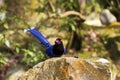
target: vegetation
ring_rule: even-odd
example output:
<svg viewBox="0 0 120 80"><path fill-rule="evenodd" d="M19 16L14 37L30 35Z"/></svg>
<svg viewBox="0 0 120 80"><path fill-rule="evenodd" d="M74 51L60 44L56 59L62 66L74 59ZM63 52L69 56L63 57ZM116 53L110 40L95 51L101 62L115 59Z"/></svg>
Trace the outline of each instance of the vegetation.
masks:
<svg viewBox="0 0 120 80"><path fill-rule="evenodd" d="M119 22L117 26L111 25L106 25L106 27L98 27L84 24L84 22L89 15L93 13L97 14L98 16L102 10L107 8L108 9L116 16L118 21L120 21L120 4L119 6L120 1L118 0L65 0L20 0L22 1L14 0L0 0L1 1L0 6L0 68L1 66L0 72L2 75L2 69L8 67L12 66L12 64L18 64L23 65L27 68L31 67L39 62L44 60L48 58L44 53L44 48L37 39L36 39L30 35L23 32L24 30L34 26L45 34L48 39L56 37L61 37L66 46L67 50L67 55L72 55L72 56L77 54L80 58L102 57L113 60L114 63L115 61L118 67L117 60L119 64L120 56L120 35L119 37L120 31L120 24ZM65 36L59 34L61 32L65 35L67 36L63 37ZM55 31L52 31L51 32L51 29L55 29ZM52 32L55 34L53 35L52 36ZM66 33L64 34L64 30ZM53 42L53 38L52 41L50 42Z"/></svg>

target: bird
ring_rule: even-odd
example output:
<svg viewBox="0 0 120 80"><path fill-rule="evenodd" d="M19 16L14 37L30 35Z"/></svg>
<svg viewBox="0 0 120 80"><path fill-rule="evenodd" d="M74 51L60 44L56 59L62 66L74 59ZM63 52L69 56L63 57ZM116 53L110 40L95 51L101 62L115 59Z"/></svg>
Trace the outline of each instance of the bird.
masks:
<svg viewBox="0 0 120 80"><path fill-rule="evenodd" d="M29 32L30 33L41 42L42 45L45 46L46 50L45 48L45 53L50 57L59 57L63 55L65 52L66 54L66 49L64 48L62 40L59 38L58 38L54 41L54 45L51 44L46 38L47 37L45 37L40 33L42 32L40 32L34 27L31 28L26 30L25 28L24 32Z"/></svg>
<svg viewBox="0 0 120 80"><path fill-rule="evenodd" d="M55 44L53 46L53 52L55 57L57 57L61 56L64 52L64 48L63 43L60 38L58 38L55 40Z"/></svg>

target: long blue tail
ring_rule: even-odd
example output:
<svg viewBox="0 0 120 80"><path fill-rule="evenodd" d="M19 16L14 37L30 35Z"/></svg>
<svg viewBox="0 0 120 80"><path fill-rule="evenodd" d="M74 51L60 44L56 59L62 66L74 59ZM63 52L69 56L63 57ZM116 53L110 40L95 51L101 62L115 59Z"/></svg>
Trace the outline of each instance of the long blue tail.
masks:
<svg viewBox="0 0 120 80"><path fill-rule="evenodd" d="M51 45L47 39L35 28L32 28L27 30L29 32L34 36L47 48L51 46Z"/></svg>
<svg viewBox="0 0 120 80"><path fill-rule="evenodd" d="M32 28L25 31L29 32L41 42L46 48L46 54L51 57L53 57L54 56L53 51L53 45L51 45L47 39L35 28ZM64 49L64 53L66 53L66 49Z"/></svg>

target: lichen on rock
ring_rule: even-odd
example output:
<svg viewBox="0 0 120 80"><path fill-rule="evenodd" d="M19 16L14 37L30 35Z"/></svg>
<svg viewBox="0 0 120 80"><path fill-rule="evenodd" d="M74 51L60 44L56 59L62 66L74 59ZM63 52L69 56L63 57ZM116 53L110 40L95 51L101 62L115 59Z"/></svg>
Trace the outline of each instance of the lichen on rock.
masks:
<svg viewBox="0 0 120 80"><path fill-rule="evenodd" d="M61 57L59 58L52 58L47 60L43 62L41 62L33 67L33 68L28 70L25 74L21 76L18 80L110 80L110 76L109 63L104 63L96 61L98 60L94 61L89 61L78 58L70 57Z"/></svg>

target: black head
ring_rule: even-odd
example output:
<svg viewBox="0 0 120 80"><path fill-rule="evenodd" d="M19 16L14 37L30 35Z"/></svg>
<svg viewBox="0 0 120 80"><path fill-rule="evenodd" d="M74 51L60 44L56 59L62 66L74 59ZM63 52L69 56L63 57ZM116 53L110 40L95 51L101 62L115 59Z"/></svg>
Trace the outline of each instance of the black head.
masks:
<svg viewBox="0 0 120 80"><path fill-rule="evenodd" d="M64 49L63 44L60 38L57 38L55 41L55 45L53 45L53 53L55 57L59 57L60 56L64 53Z"/></svg>
<svg viewBox="0 0 120 80"><path fill-rule="evenodd" d="M63 43L62 42L60 38L57 38L55 41L55 45L59 45Z"/></svg>

